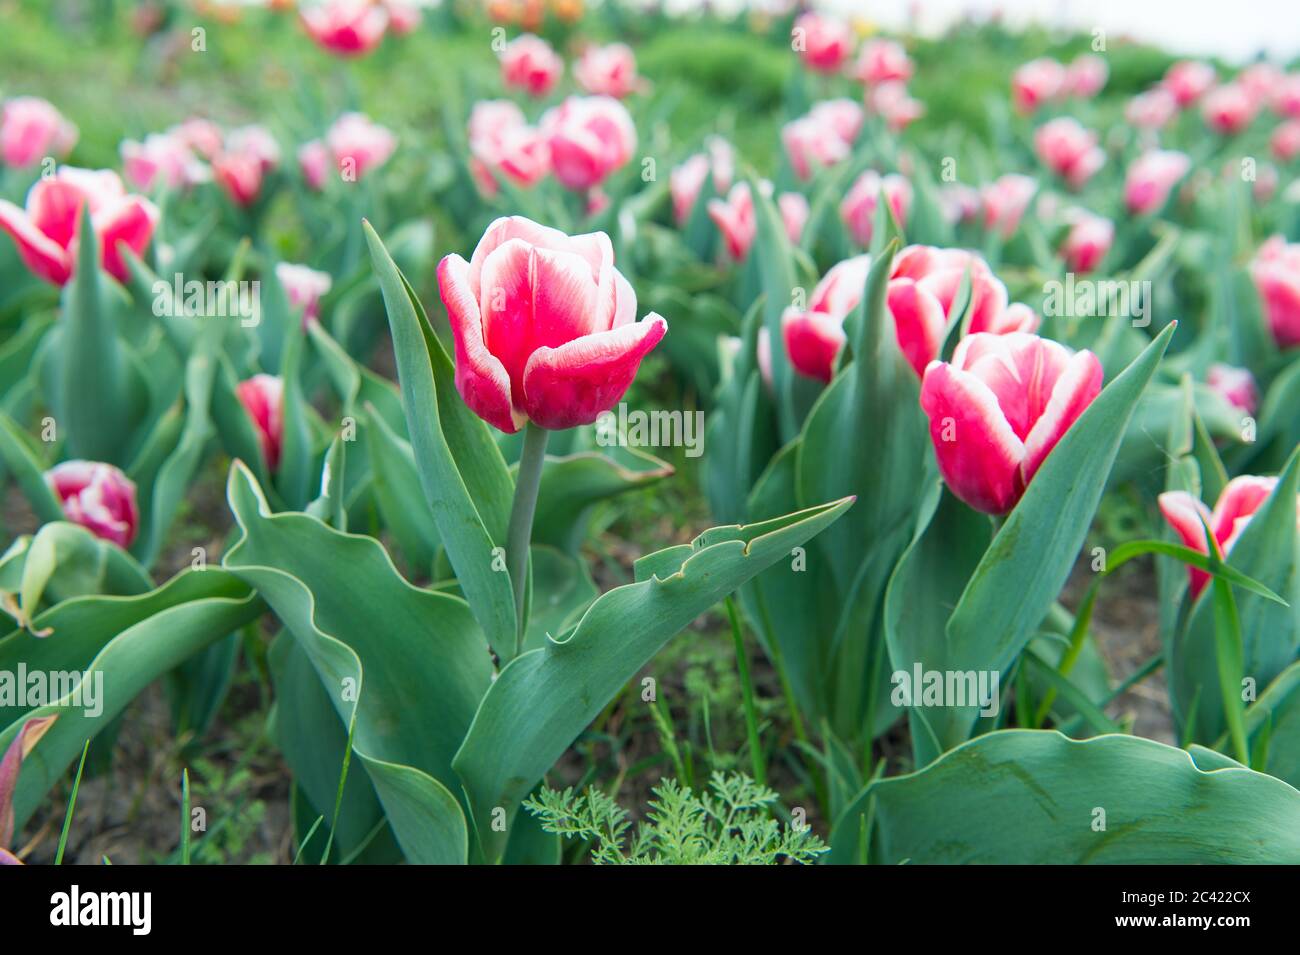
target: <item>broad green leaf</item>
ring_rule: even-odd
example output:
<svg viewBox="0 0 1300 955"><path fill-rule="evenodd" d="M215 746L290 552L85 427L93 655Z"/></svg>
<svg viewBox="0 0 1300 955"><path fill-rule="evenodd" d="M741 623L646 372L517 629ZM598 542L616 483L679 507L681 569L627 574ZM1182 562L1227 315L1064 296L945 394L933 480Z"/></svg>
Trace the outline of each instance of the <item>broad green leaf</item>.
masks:
<svg viewBox="0 0 1300 955"><path fill-rule="evenodd" d="M147 573L128 553L113 543L102 540L79 525L61 521L44 525L33 537L27 550L20 591L21 608L28 618L35 616L42 602L54 603L74 597L95 594L133 595L151 590L153 585Z"/></svg>
<svg viewBox="0 0 1300 955"><path fill-rule="evenodd" d="M542 474L532 535L533 542L547 544L570 553L576 553L586 535L586 515L596 503L627 491L650 486L674 473L672 465L634 448L616 446L555 457L548 456Z"/></svg>
<svg viewBox="0 0 1300 955"><path fill-rule="evenodd" d="M61 521L64 517L62 507L56 495L46 482L44 476L45 468L32 445L31 440L8 415L0 411L0 457L22 491L29 504L42 522Z"/></svg>

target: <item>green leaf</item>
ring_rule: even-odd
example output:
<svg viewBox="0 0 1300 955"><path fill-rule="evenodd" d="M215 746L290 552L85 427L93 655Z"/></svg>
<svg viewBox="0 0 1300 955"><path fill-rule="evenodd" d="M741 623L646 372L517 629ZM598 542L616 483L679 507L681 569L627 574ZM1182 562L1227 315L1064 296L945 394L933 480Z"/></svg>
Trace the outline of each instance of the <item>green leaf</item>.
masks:
<svg viewBox="0 0 1300 955"><path fill-rule="evenodd" d="M138 594L152 589L152 582L143 568L125 551L113 543L100 539L79 525L61 521L44 525L33 537L28 547L23 568L20 595L22 611L30 618L35 615L43 600L52 603L87 594Z"/></svg>
<svg viewBox="0 0 1300 955"><path fill-rule="evenodd" d="M596 503L628 491L650 486L674 473L672 466L653 456L630 447L610 447L595 451L582 451L559 457L547 457L542 474L532 535L532 542L546 544L575 554L586 536L587 514Z"/></svg>
<svg viewBox="0 0 1300 955"><path fill-rule="evenodd" d="M61 521L65 517L59 500L44 478L45 468L32 445L30 439L8 415L0 411L0 457L20 488L39 520L43 522Z"/></svg>

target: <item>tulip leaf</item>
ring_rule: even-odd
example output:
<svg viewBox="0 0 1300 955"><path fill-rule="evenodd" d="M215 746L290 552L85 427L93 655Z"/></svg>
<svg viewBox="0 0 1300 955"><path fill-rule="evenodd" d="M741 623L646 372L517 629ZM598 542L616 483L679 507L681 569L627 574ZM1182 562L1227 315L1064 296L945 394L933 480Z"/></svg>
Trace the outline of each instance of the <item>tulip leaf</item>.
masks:
<svg viewBox="0 0 1300 955"><path fill-rule="evenodd" d="M7 415L0 411L0 457L22 491L37 518L43 522L62 521L64 517L62 506L57 496L47 483L44 476L46 468L41 462L29 436Z"/></svg>
<svg viewBox="0 0 1300 955"><path fill-rule="evenodd" d="M411 446L389 426L383 415L368 405L364 422L363 437L370 458L374 493L384 524L394 536L403 555L412 565L428 573L440 543L437 526L427 506Z"/></svg>
<svg viewBox="0 0 1300 955"><path fill-rule="evenodd" d="M690 544L669 548L642 558L636 565L636 582L606 592L592 604L574 628L550 641L544 648L524 652L505 667L487 692L453 764L464 785L478 841L487 860L501 859L507 836L493 825L494 808L512 818L521 800L624 684L672 637L728 594L839 518L853 501L846 499L749 526L724 526L705 531Z"/></svg>
<svg viewBox="0 0 1300 955"><path fill-rule="evenodd" d="M630 490L650 486L674 473L672 466L661 460L631 447L610 447L595 451L580 451L563 456L547 458L542 473L532 537L534 543L546 544L575 554L586 536L586 516L596 503Z"/></svg>
<svg viewBox="0 0 1300 955"><path fill-rule="evenodd" d="M100 539L79 525L61 521L44 525L32 538L27 550L20 591L20 605L27 618L35 616L43 600L51 603L91 594L138 594L152 589L152 582L145 570L125 551L113 543Z"/></svg>
<svg viewBox="0 0 1300 955"><path fill-rule="evenodd" d="M773 197L764 194L756 178L751 175L747 177L752 199L757 231L751 255L762 279L762 325L767 330L771 356L772 391L776 398L779 427L784 442L792 439L798 431L798 422L795 418L793 392L793 369L786 353L781 324L783 311L791 300L796 284L791 248L781 217Z"/></svg>
<svg viewBox="0 0 1300 955"><path fill-rule="evenodd" d="M1106 735L1076 742L1054 731L1008 730L989 734L958 746L919 772L870 783L833 825L830 861L843 864L860 859L865 816L872 810L869 859L878 864L933 864L1300 863L1300 792L1276 778L1229 764L1209 771L1184 751L1141 737Z"/></svg>

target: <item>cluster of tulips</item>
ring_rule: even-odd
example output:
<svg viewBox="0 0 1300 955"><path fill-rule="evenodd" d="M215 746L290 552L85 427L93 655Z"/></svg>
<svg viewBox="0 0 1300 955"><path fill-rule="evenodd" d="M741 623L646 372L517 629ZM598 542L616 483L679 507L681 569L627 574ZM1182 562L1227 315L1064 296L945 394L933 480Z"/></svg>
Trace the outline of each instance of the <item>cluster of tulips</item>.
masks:
<svg viewBox="0 0 1300 955"><path fill-rule="evenodd" d="M0 556L0 599L13 627L0 641L0 672L24 666L104 676L107 697L94 717L64 698L0 706L0 860L17 862L17 836L89 744L111 748L118 717L148 684L163 679L183 728L203 733L222 704L240 653L265 630L277 708L271 734L293 776L296 840L332 861L557 862L559 840L520 807L571 746L676 635L725 600L776 675L790 739L751 721L747 755L757 778L776 747L808 778L834 862L1300 861L1300 179L1300 76L1260 63L1225 79L1209 63L1180 62L1116 113L1106 113L1107 50L1010 66L994 124L1000 149L927 132L908 39L866 39L837 18L803 12L751 41L781 48L790 75L771 155L743 155L722 129L682 142L643 126L669 77L641 77L632 47L577 39L568 52L531 33L483 43L500 89L449 114L434 176L419 131L386 126L352 109L286 130L193 118L120 145L120 170L75 167L76 127L52 104L28 95L3 101L0 284L15 291L0 299L0 472L36 517ZM599 438L620 405L687 414L708 414L698 478L717 526L637 560L629 583L600 592L587 561L594 506L686 476L629 434ZM1109 674L1091 623L1108 575L1137 558L1151 562L1161 650L1136 674ZM419 7L395 0L323 0L299 11L304 35L342 59L373 53L389 31L418 43ZM224 470L231 530L215 529L175 567L177 515L207 467ZM1115 703L1132 684L1160 674L1180 746L1135 735ZM1122 498L1152 533L1096 543L1095 517ZM300 261L284 261L266 218L275 204L298 212ZM255 283L251 307L226 309L212 293ZM446 242L426 221L435 208L468 237ZM398 381L371 359L390 340ZM1071 575L1086 586L1062 603Z"/></svg>

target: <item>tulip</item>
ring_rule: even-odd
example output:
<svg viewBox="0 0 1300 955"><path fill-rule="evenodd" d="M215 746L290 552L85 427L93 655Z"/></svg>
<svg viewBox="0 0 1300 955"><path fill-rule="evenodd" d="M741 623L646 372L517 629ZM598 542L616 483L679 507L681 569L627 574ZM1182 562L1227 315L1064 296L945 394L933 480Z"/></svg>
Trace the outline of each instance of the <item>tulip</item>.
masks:
<svg viewBox="0 0 1300 955"><path fill-rule="evenodd" d="M1097 137L1071 117L1060 117L1045 124L1036 131L1034 139L1036 153L1046 166L1066 181L1072 189L1080 189L1105 162L1105 154L1097 144Z"/></svg>
<svg viewBox="0 0 1300 955"><path fill-rule="evenodd" d="M1228 365L1224 363L1214 363L1207 369L1206 384L1230 404L1249 415L1253 415L1257 409L1259 397L1258 391L1254 377L1248 369Z"/></svg>
<svg viewBox="0 0 1300 955"><path fill-rule="evenodd" d="M1210 90L1216 79L1216 72L1213 67L1206 63L1194 61L1181 61L1172 65L1166 73L1162 81L1162 86L1173 95L1179 108L1186 107Z"/></svg>
<svg viewBox="0 0 1300 955"><path fill-rule="evenodd" d="M332 284L332 278L328 273L312 269L305 265L283 262L276 264L276 274L285 292L291 307L295 309L301 309L303 314L302 323L304 328L309 322L319 320L319 299L328 292Z"/></svg>
<svg viewBox="0 0 1300 955"><path fill-rule="evenodd" d="M901 44L888 40L872 40L864 45L855 64L854 73L855 77L864 83L870 85L893 82L906 83L913 76L914 66Z"/></svg>
<svg viewBox="0 0 1300 955"><path fill-rule="evenodd" d="M309 141L301 146L297 153L300 171L307 186L314 191L320 191L324 189L329 175L330 153L324 142L318 139Z"/></svg>
<svg viewBox="0 0 1300 955"><path fill-rule="evenodd" d="M806 116L847 146L851 147L857 139L863 125L865 116L863 107L851 99L841 97L818 102L809 111Z"/></svg>
<svg viewBox="0 0 1300 955"><path fill-rule="evenodd" d="M787 123L782 127L781 138L792 168L798 179L805 181L811 178L815 171L834 165L848 158L851 152L850 145L824 120L808 115Z"/></svg>
<svg viewBox="0 0 1300 955"><path fill-rule="evenodd" d="M1279 81L1272 98L1272 107L1278 115L1295 119L1300 119L1300 73L1286 75Z"/></svg>
<svg viewBox="0 0 1300 955"><path fill-rule="evenodd" d="M348 112L339 117L328 130L325 141L342 178L346 181L358 181L369 171L384 164L396 148L396 138L389 129L372 121L362 113Z"/></svg>
<svg viewBox="0 0 1300 955"><path fill-rule="evenodd" d="M75 460L61 463L45 473L45 481L60 501L66 519L85 528L97 537L125 548L135 539L139 526L135 484L118 468L104 463Z"/></svg>
<svg viewBox="0 0 1300 955"><path fill-rule="evenodd" d="M183 188L210 179L210 171L197 158L186 144L174 132L148 135L143 142L125 140L120 147L125 178L132 187L147 192L160 185L170 189Z"/></svg>
<svg viewBox="0 0 1300 955"><path fill-rule="evenodd" d="M383 0L383 4L387 12L389 20L389 26L394 35L405 36L415 31L419 26L422 20L421 6L411 0Z"/></svg>
<svg viewBox="0 0 1300 955"><path fill-rule="evenodd" d="M679 226L686 224L705 180L712 172L714 192L719 196L725 195L731 186L734 175L734 153L729 143L719 137L713 136L706 141L707 153L694 154L670 172L670 189L675 220Z"/></svg>
<svg viewBox="0 0 1300 955"><path fill-rule="evenodd" d="M1096 54L1082 54L1074 59L1066 70L1062 88L1067 95L1084 99L1092 98L1104 87L1108 78L1109 69L1105 60Z"/></svg>
<svg viewBox="0 0 1300 955"><path fill-rule="evenodd" d="M148 199L126 193L121 179L112 170L93 171L64 166L59 168L53 177L40 179L29 191L24 210L5 200L0 200L0 227L15 240L20 258L35 275L56 285L66 284L73 272L83 204L89 210L92 228L101 245L101 262L105 270L124 283L130 274L118 246L123 245L140 256L149 243L159 218L158 209Z"/></svg>
<svg viewBox="0 0 1300 955"><path fill-rule="evenodd" d="M912 200L912 187L906 179L896 174L889 174L882 177L873 170L866 170L855 182L842 201L840 207L841 218L856 242L863 247L870 246L878 200L882 193L900 226L906 226Z"/></svg>
<svg viewBox="0 0 1300 955"><path fill-rule="evenodd" d="M845 22L835 17L809 12L800 15L795 21L792 31L792 43L794 50L800 54L803 62L809 69L824 73L833 73L839 71L853 53L855 37L851 27Z"/></svg>
<svg viewBox="0 0 1300 955"><path fill-rule="evenodd" d="M1007 290L981 256L961 249L944 249L920 245L912 245L903 249L894 260L890 276L891 283L902 278L914 281L922 291L936 299L945 324L966 275L970 274L969 320L967 329L968 333L989 332L1001 334L1013 331L1034 331L1038 326L1038 316L1025 306L1008 306ZM926 364L937 355L937 347L931 351L917 353L921 356L915 366L919 375Z"/></svg>
<svg viewBox="0 0 1300 955"><path fill-rule="evenodd" d="M553 90L563 72L564 62L545 40L530 34L525 34L510 42L500 56L502 79L506 86L522 90L535 98L543 98Z"/></svg>
<svg viewBox="0 0 1300 955"><path fill-rule="evenodd" d="M1270 144L1273 154L1280 162L1289 163L1300 155L1300 120L1289 120L1277 125L1270 139Z"/></svg>
<svg viewBox="0 0 1300 955"><path fill-rule="evenodd" d="M981 199L980 192L971 186L956 182L945 184L940 190L939 198L945 218L949 223L956 224L973 221L979 214L981 207Z"/></svg>
<svg viewBox="0 0 1300 955"><path fill-rule="evenodd" d="M1169 491L1158 496L1158 503L1162 514L1187 547L1207 556L1211 553L1204 528L1208 525L1220 554L1227 556L1252 518L1272 493L1277 484L1278 478L1243 475L1232 479L1222 490L1212 512L1201 501L1184 491ZM1194 600L1209 582L1209 574L1195 567L1189 567L1190 591ZM1300 506L1297 525L1300 531Z"/></svg>
<svg viewBox="0 0 1300 955"><path fill-rule="evenodd" d="M1177 99L1166 88L1159 87L1134 96L1128 103L1125 110L1125 119L1130 124L1146 130L1158 130L1167 125L1177 113L1179 108Z"/></svg>
<svg viewBox="0 0 1300 955"><path fill-rule="evenodd" d="M1007 174L982 188L980 193L984 212L985 227L1000 233L1004 239L1010 238L1015 232L1038 186L1037 181L1031 177L1017 174Z"/></svg>
<svg viewBox="0 0 1300 955"><path fill-rule="evenodd" d="M1041 58L1023 64L1014 73L1012 79L1012 95L1015 106L1019 112L1026 115L1034 113L1045 103L1058 97L1062 92L1066 79L1066 69L1058 62L1048 58Z"/></svg>
<svg viewBox="0 0 1300 955"><path fill-rule="evenodd" d="M868 95L868 102L873 113L882 117L891 131L897 133L925 114L924 104L910 96L905 86L899 82L890 82L875 86Z"/></svg>
<svg viewBox="0 0 1300 955"><path fill-rule="evenodd" d="M217 156L212 163L212 171L214 180L238 206L245 207L252 205L260 196L264 179L262 165L255 156L245 153L224 153Z"/></svg>
<svg viewBox="0 0 1300 955"><path fill-rule="evenodd" d="M801 242L803 231L810 214L810 207L806 198L800 193L787 192L779 195L777 199L778 207L787 236L792 244L797 245Z"/></svg>
<svg viewBox="0 0 1300 955"><path fill-rule="evenodd" d="M197 117L192 117L172 128L169 133L200 157L210 160L223 150L225 138L219 126L209 120Z"/></svg>
<svg viewBox="0 0 1300 955"><path fill-rule="evenodd" d="M1109 251L1114 239L1115 227L1112 220L1078 209L1072 216L1073 222L1061 245L1060 253L1070 271L1085 274L1095 270Z"/></svg>
<svg viewBox="0 0 1300 955"><path fill-rule="evenodd" d="M751 190L747 182L739 182L732 186L725 199L711 199L707 207L708 214L723 236L729 256L736 262L744 261L756 236L757 226Z"/></svg>
<svg viewBox="0 0 1300 955"><path fill-rule="evenodd" d="M1251 273L1262 300L1265 313L1273 336L1281 349L1300 345L1300 244L1286 244L1282 236L1275 236L1262 245L1250 267Z"/></svg>
<svg viewBox="0 0 1300 955"><path fill-rule="evenodd" d="M0 160L9 167L24 168L34 165L48 156L61 159L70 151L78 137L77 128L63 117L61 113L48 101L35 97L17 97L6 101L0 107Z"/></svg>
<svg viewBox="0 0 1300 955"><path fill-rule="evenodd" d="M239 383L237 387L237 394L257 433L268 470L272 472L278 470L283 444L283 381L278 377L267 374L258 374Z"/></svg>
<svg viewBox="0 0 1300 955"><path fill-rule="evenodd" d="M804 310L788 307L782 315L782 329L786 352L792 366L800 374L826 382L831 382L836 358L846 339L843 324L845 318L859 305L871 263L870 255L860 255L840 262L830 269L814 289Z"/></svg>
<svg viewBox="0 0 1300 955"><path fill-rule="evenodd" d="M625 107L618 100L608 97L594 96L590 97L569 97L560 106L550 110L541 118L540 127L549 148L552 171L561 184L572 190L587 190L599 185L611 174L629 161L637 143L635 126Z"/></svg>
<svg viewBox="0 0 1300 955"><path fill-rule="evenodd" d="M256 124L233 129L225 139L224 152L247 156L255 160L263 172L270 172L278 166L281 158L280 146L272 134L265 127Z"/></svg>
<svg viewBox="0 0 1300 955"><path fill-rule="evenodd" d="M638 75L635 56L630 46L623 43L615 43L604 46L591 46L586 49L574 67L574 76L579 85L589 94L610 96L619 99L624 98L641 89L644 84Z"/></svg>
<svg viewBox="0 0 1300 955"><path fill-rule="evenodd" d="M1157 212L1164 206L1174 185L1187 173L1191 165L1190 158L1184 153L1175 151L1153 150L1144 154L1133 162L1127 172L1124 193L1126 207L1130 213L1145 214Z"/></svg>
<svg viewBox="0 0 1300 955"><path fill-rule="evenodd" d="M368 0L323 0L303 6L300 11L301 20L308 35L324 50L342 57L357 57L367 54L379 44L389 24L389 14L385 6L373 4Z"/></svg>
<svg viewBox="0 0 1300 955"><path fill-rule="evenodd" d="M1026 333L996 334L980 333L963 338L954 351L952 363L934 360L925 369L920 396L921 406L929 418L931 436L941 474L954 494L976 510L993 514L1005 514L1016 505L1046 457L1100 391L1103 375L1099 360L1088 350L1072 353L1064 345Z"/></svg>
<svg viewBox="0 0 1300 955"><path fill-rule="evenodd" d="M1226 84L1216 88L1205 95L1202 105L1202 114L1207 125L1215 132L1224 135L1234 135L1243 131L1253 120L1258 107L1248 92L1238 84Z"/></svg>
<svg viewBox="0 0 1300 955"><path fill-rule="evenodd" d="M470 409L505 434L517 432L527 420L552 431L589 424L620 400L635 376L642 358L658 343L668 328L663 318L653 313L636 322L636 298L631 286L614 267L612 244L604 232L571 237L521 217L497 219L486 231L468 263L458 254L447 255L438 266L438 283L455 340L456 386Z"/></svg>
<svg viewBox="0 0 1300 955"><path fill-rule="evenodd" d="M1254 63L1241 71L1234 82L1243 89L1257 109L1266 105L1271 101L1284 75L1278 67L1266 62Z"/></svg>

